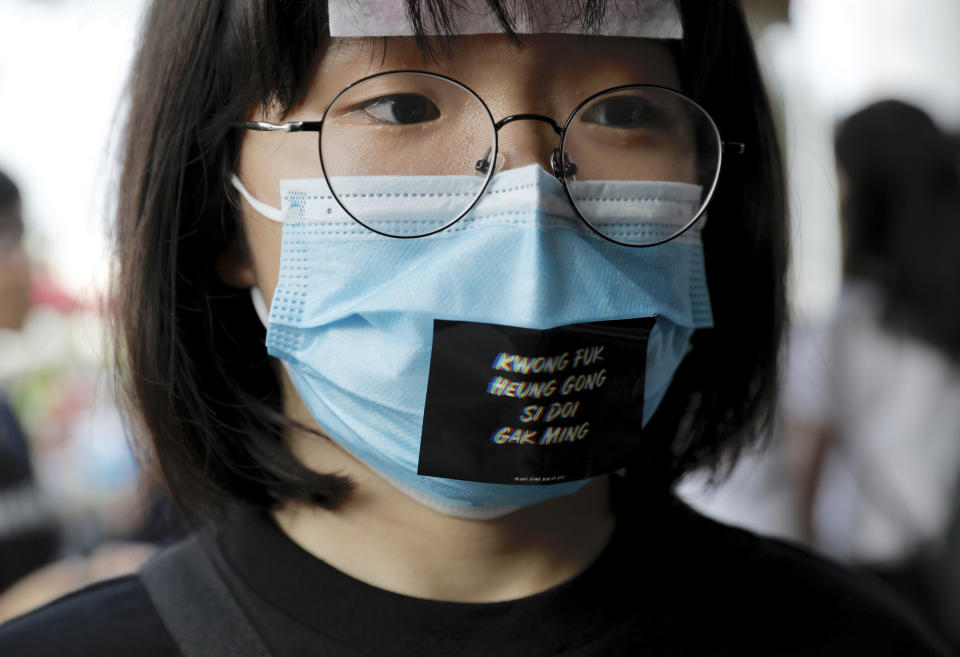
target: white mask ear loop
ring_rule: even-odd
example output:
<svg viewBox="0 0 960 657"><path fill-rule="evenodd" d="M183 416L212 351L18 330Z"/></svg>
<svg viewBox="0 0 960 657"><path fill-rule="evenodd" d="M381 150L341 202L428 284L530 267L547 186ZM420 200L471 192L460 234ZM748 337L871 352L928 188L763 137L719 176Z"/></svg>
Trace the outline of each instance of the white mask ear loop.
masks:
<svg viewBox="0 0 960 657"><path fill-rule="evenodd" d="M250 293L253 306L258 316L265 328L268 327L269 309L262 293L258 286L254 286L250 289Z"/></svg>
<svg viewBox="0 0 960 657"><path fill-rule="evenodd" d="M230 181L232 185L236 188L250 205L261 215L273 221L282 222L283 218L283 211L257 199L248 191L236 174L231 174Z"/></svg>
<svg viewBox="0 0 960 657"><path fill-rule="evenodd" d="M249 204L259 213L267 218L281 223L283 215L282 210L271 206L253 197L236 174L231 174L230 181L233 186L240 192ZM265 328L268 327L269 310L264 297L259 287L253 286L250 290L251 301L258 317Z"/></svg>

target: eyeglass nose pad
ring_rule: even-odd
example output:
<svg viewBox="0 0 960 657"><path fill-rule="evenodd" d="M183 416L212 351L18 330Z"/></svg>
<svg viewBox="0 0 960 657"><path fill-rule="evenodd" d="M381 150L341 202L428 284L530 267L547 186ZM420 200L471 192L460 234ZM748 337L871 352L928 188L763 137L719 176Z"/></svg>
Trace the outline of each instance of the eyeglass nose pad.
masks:
<svg viewBox="0 0 960 657"><path fill-rule="evenodd" d="M480 175L486 175L490 169L491 164L490 159L492 148L488 148L485 153L482 159L476 161L474 168ZM494 165L494 173L501 171L505 162L505 158L502 153L498 153Z"/></svg>
<svg viewBox="0 0 960 657"><path fill-rule="evenodd" d="M475 170L479 173L485 175L487 174L490 168L490 156L493 148L488 148L481 159L476 161L475 166Z"/></svg>
<svg viewBox="0 0 960 657"><path fill-rule="evenodd" d="M559 148L555 148L551 155L550 161L553 173L558 180L562 182L567 179L574 179L578 172L578 168L576 164L571 161L568 152L564 152L563 157L563 161L562 168L560 162L561 160Z"/></svg>

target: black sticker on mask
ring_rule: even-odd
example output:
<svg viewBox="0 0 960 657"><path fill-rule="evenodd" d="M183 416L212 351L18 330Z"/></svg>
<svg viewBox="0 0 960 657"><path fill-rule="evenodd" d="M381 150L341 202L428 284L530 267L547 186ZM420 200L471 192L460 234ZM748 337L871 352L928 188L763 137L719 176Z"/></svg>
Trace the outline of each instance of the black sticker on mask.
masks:
<svg viewBox="0 0 960 657"><path fill-rule="evenodd" d="M647 342L657 317L576 324L545 330L538 330L482 323L436 320L419 455L418 474L471 481L508 484L544 484L575 480L610 472L625 466L637 451L642 421Z"/></svg>

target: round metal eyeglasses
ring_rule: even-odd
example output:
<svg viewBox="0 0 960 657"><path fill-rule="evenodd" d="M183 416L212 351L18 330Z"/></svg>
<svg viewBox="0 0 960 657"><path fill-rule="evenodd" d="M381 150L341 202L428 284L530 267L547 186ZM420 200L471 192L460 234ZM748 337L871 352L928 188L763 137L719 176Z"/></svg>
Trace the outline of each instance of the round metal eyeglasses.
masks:
<svg viewBox="0 0 960 657"><path fill-rule="evenodd" d="M724 152L743 153L743 143L723 142L714 121L699 104L676 90L654 85L624 85L600 91L579 102L561 127L553 118L536 114L515 114L496 121L484 101L466 85L444 75L422 71L393 71L378 73L352 83L333 98L318 121L297 121L279 124L257 121L241 122L240 127L253 130L318 133L318 152L325 179L335 200L351 218L374 233L401 238L423 237L444 230L468 214L482 197L498 167L498 132L514 121L531 120L548 124L560 139L549 160L552 175L560 181L571 206L590 229L612 242L633 247L653 246L671 240L690 228L704 212L716 188Z"/></svg>

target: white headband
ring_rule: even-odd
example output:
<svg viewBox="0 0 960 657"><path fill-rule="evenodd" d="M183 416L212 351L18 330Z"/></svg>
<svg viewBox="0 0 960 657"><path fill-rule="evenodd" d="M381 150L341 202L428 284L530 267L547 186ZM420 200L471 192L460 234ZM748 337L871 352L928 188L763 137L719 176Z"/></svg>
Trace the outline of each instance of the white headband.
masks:
<svg viewBox="0 0 960 657"><path fill-rule="evenodd" d="M404 0L328 0L330 36L336 37L412 36L413 32ZM605 36L634 37L660 39L682 39L683 33L681 21L675 0L614 0L608 3L603 22L595 34ZM522 34L544 33L565 34L578 34L582 31L579 20L571 20L568 14L554 2L533 3L529 7L517 0L507 0L506 5L514 19L516 32ZM498 33L502 31L499 23L484 0L463 0L450 9L451 26L456 34L475 34ZM425 21L424 26L427 34L438 34L431 21Z"/></svg>

